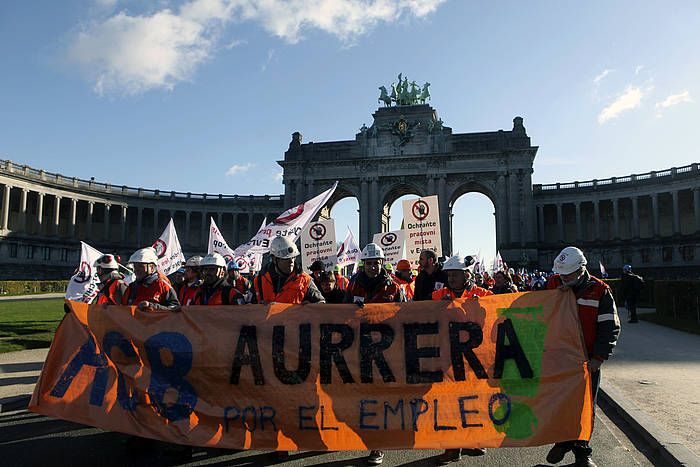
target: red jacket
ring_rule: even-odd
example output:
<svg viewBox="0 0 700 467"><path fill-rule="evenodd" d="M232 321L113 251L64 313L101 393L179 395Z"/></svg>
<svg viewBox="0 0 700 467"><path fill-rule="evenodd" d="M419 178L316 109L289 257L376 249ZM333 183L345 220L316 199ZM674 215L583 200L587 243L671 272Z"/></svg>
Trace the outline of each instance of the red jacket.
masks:
<svg viewBox="0 0 700 467"><path fill-rule="evenodd" d="M123 296L128 286L122 279L113 279L104 286L98 293L95 303L99 304L118 305L122 305Z"/></svg>
<svg viewBox="0 0 700 467"><path fill-rule="evenodd" d="M229 285L223 285L223 279L220 283L211 288L204 286L198 287L196 294L191 304L194 305L207 305L211 306L218 305L240 305L245 304L245 299L241 293L234 287Z"/></svg>
<svg viewBox="0 0 700 467"><path fill-rule="evenodd" d="M133 281L127 288L122 299L122 305L136 306L143 301L147 301L158 306L156 308L170 309L179 307L179 302L176 294L169 281L158 273L155 273L148 276L141 281Z"/></svg>
<svg viewBox="0 0 700 467"><path fill-rule="evenodd" d="M475 285L469 290L465 289L459 297L456 296L455 292L447 287L443 287L443 288L432 293L432 300L440 300L447 295L450 299L463 298L472 298L476 296L482 297L484 296L493 295L493 293L486 289L479 287Z"/></svg>
<svg viewBox="0 0 700 467"><path fill-rule="evenodd" d="M256 299L258 303L264 302L268 303L273 302L295 304L299 304L303 302L309 288L312 280L311 276L304 272L290 274L280 290L275 293L270 272L260 273L253 281L253 287L256 295Z"/></svg>

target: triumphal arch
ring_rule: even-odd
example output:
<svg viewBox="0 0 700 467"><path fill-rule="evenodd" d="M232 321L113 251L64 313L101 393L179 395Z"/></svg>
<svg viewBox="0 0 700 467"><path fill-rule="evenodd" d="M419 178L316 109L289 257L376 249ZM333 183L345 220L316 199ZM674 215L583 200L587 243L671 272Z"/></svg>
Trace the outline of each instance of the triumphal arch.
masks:
<svg viewBox="0 0 700 467"><path fill-rule="evenodd" d="M460 234L451 228L452 207L460 196L468 192L478 192L488 196L495 208L496 242L505 260L516 263L537 261L537 223L531 178L537 147L532 146L521 117L514 117L512 130L477 133L456 133L439 118L437 111L427 103L429 82L419 86L400 75L398 83L393 83L391 95L382 85L379 101L382 105L374 114L371 126L363 125L353 140L316 143L304 142L300 133L296 131L282 161L278 162L284 168L285 206L289 207L316 194L338 180L338 188L322 215L327 215L335 203L346 197L356 197L359 207L359 241L362 245L372 240L372 235L389 229L389 208L396 199L407 194L438 195L441 221L443 254L452 254L452 238Z"/></svg>

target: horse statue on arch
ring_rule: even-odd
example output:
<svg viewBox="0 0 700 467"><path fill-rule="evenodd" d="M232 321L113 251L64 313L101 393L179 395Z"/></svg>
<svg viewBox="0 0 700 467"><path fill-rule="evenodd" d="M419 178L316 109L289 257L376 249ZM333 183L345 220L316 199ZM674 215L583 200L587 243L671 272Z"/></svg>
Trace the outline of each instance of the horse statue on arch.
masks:
<svg viewBox="0 0 700 467"><path fill-rule="evenodd" d="M423 87L420 95L418 98L421 104L425 104L426 100L430 99L429 87L432 83L426 82Z"/></svg>
<svg viewBox="0 0 700 467"><path fill-rule="evenodd" d="M385 105L387 107L391 106L392 99L389 95L385 86L381 86L378 88L380 91L380 95L377 102L382 103L382 101Z"/></svg>

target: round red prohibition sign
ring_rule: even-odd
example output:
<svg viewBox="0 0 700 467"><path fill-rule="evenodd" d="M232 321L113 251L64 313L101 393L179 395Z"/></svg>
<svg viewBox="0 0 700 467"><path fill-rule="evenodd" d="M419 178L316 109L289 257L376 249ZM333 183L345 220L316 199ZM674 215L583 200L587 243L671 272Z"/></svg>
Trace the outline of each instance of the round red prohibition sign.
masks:
<svg viewBox="0 0 700 467"><path fill-rule="evenodd" d="M234 259L232 255L226 254L227 255L223 255L223 257L227 265L229 263Z"/></svg>
<svg viewBox="0 0 700 467"><path fill-rule="evenodd" d="M163 240L159 239L158 238L153 245L154 250L155 249L157 257L160 259L161 258L165 255L167 248L167 246Z"/></svg>
<svg viewBox="0 0 700 467"><path fill-rule="evenodd" d="M412 213L417 220L421 221L427 218L430 210L428 204L422 200L418 200L413 204L412 209Z"/></svg>
<svg viewBox="0 0 700 467"><path fill-rule="evenodd" d="M322 224L313 224L309 230L309 233L312 239L318 241L324 238L326 234L326 227Z"/></svg>
<svg viewBox="0 0 700 467"><path fill-rule="evenodd" d="M380 242L383 246L389 246L395 243L397 239L397 235L393 233L390 232L382 236Z"/></svg>
<svg viewBox="0 0 700 467"><path fill-rule="evenodd" d="M237 260L237 264L240 269L244 269L248 268L248 264L246 260L242 258L241 258Z"/></svg>
<svg viewBox="0 0 700 467"><path fill-rule="evenodd" d="M86 261L82 261L80 265L78 273L74 276L73 280L77 283L81 284L89 281L92 277L92 272L91 267Z"/></svg>

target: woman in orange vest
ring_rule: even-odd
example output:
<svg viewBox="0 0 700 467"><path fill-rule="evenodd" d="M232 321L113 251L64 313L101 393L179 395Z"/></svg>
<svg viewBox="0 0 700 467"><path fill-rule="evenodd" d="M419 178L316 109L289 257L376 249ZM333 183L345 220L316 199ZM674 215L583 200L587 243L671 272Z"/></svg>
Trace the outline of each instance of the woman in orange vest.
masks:
<svg viewBox="0 0 700 467"><path fill-rule="evenodd" d="M128 286L123 280L124 276L119 271L119 265L113 255L108 254L100 257L95 263L97 274L100 281L100 289L94 302L98 304L119 305L122 303L122 298Z"/></svg>
<svg viewBox="0 0 700 467"><path fill-rule="evenodd" d="M314 283L310 275L295 267L295 259L299 254L296 244L286 237L275 237L272 241L270 247L271 262L253 279L253 285L254 295L251 302L264 304L273 302L295 304L325 302L323 296Z"/></svg>

